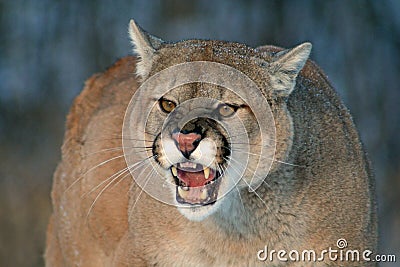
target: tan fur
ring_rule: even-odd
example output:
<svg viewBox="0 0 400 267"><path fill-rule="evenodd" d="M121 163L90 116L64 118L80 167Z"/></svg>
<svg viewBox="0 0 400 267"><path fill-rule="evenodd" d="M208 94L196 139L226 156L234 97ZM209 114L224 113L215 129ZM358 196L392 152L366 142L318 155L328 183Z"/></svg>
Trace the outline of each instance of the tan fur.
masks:
<svg viewBox="0 0 400 267"><path fill-rule="evenodd" d="M269 266L267 262L257 261L257 252L262 248L294 250L336 248L336 241L340 238L346 238L350 249L369 249L376 252L376 216L373 178L355 127L348 112L320 69L311 60L307 62L296 79L294 89L286 86L286 90L268 90L276 82L270 77L280 71L277 65L266 72L264 65L273 66L279 48L267 46L254 49L241 44L216 41L190 40L172 44L158 42L147 63L141 55L142 68L138 73L144 78L177 63L204 60L223 63L239 69L258 84L269 101L276 122L277 138L276 162L262 185L257 190L257 195L244 188L240 191L245 210L238 211L242 204L238 194L233 198L229 209L220 210L200 222L191 221L182 216L175 207L164 204L143 193L129 175L114 181L109 187L106 179L126 167L122 152L122 124L125 111L129 102L139 85L135 76L137 61L136 57L124 57L105 72L94 76L87 81L84 90L76 99L68 116L61 161L54 176L52 195L53 211L48 230L46 256L46 266ZM352 266L375 266L367 263L337 262L327 261L323 263L296 263L274 262L273 266ZM239 216L233 219L229 215L234 213Z"/></svg>

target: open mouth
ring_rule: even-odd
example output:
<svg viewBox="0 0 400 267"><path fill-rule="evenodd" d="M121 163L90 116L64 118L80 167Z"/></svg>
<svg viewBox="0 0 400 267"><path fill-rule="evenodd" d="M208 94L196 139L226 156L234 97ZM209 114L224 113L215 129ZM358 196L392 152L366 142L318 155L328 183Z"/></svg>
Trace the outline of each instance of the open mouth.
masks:
<svg viewBox="0 0 400 267"><path fill-rule="evenodd" d="M200 164L189 162L182 162L172 166L170 168L176 184L176 199L178 203L196 205L208 205L213 204L216 202L218 195L218 191L221 180L221 173L212 168L206 167Z"/></svg>

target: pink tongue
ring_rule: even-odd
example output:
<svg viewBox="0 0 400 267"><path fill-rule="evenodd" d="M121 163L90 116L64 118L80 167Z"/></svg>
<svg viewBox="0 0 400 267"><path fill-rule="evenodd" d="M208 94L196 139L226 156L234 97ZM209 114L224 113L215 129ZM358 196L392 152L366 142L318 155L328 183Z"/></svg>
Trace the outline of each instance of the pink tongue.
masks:
<svg viewBox="0 0 400 267"><path fill-rule="evenodd" d="M196 187L203 186L209 181L213 180L214 178L214 172L211 168L210 170L210 174L208 178L209 179L205 179L203 171L195 172L189 172L178 169L178 178L186 184L187 186L192 187Z"/></svg>

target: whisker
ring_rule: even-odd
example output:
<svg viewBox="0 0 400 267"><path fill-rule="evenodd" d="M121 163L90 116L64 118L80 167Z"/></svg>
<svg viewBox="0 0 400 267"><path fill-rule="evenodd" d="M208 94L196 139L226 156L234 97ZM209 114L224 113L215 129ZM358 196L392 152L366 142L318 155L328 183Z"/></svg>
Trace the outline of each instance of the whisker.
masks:
<svg viewBox="0 0 400 267"><path fill-rule="evenodd" d="M114 134L108 134L111 136L120 137L124 136L128 136L128 137L133 135L129 135L125 133L120 132L122 133ZM149 132L146 131L144 132L150 135L155 135L150 133Z"/></svg>
<svg viewBox="0 0 400 267"><path fill-rule="evenodd" d="M69 186L68 186L64 192L64 193L66 192L73 186L78 182L83 179L84 176L95 169L105 164L117 159L124 157L124 155L121 155L114 157L104 161L91 168L84 173L80 176Z"/></svg>
<svg viewBox="0 0 400 267"><path fill-rule="evenodd" d="M139 141L150 142L154 142L154 140L139 139L137 138L125 137L120 139L127 140Z"/></svg>
<svg viewBox="0 0 400 267"><path fill-rule="evenodd" d="M246 132L244 133L243 133L235 135L230 135L229 137L230 139L242 136L248 136L248 133ZM264 137L263 138L267 140L276 142L280 142L284 143L283 141L279 141L276 139Z"/></svg>
<svg viewBox="0 0 400 267"><path fill-rule="evenodd" d="M150 149L137 150L133 150L132 153L135 152L136 153L149 152L153 150L152 148L148 148ZM128 149L131 147L126 148Z"/></svg>
<svg viewBox="0 0 400 267"><path fill-rule="evenodd" d="M118 176L114 178L101 190L92 203L87 213L86 218L86 223L87 221L89 216L93 208L97 201L103 193L113 182L119 178L119 176Z"/></svg>
<svg viewBox="0 0 400 267"><path fill-rule="evenodd" d="M147 131L145 131L143 132L147 134L155 137L159 135L157 134L151 133ZM129 137L133 135L124 134L120 134L115 136L121 136L119 137L123 136L121 135Z"/></svg>
<svg viewBox="0 0 400 267"><path fill-rule="evenodd" d="M261 181L273 192L273 190L270 184L265 181L265 179Z"/></svg>
<svg viewBox="0 0 400 267"><path fill-rule="evenodd" d="M159 156L155 155L152 155L154 156L149 156L148 159L153 158L155 159ZM133 183L130 189L130 190L127 191L127 195L129 193L133 186ZM131 177L134 183L136 183L134 178L132 175ZM147 167L141 171L139 175L141 175L143 172Z"/></svg>
<svg viewBox="0 0 400 267"><path fill-rule="evenodd" d="M240 179L243 180L246 184L251 190L251 192L255 193L255 194L264 204L267 208L268 208L267 204L265 202L259 195L256 191L257 190L253 190L249 183L244 179ZM234 170L239 174L236 169L232 166L230 167Z"/></svg>
<svg viewBox="0 0 400 267"><path fill-rule="evenodd" d="M243 180L251 190L251 192L255 193L255 194L264 204L267 208L268 208L267 204L265 202L256 191L257 190L253 190L250 185L250 184L247 183L247 180L246 182L243 178Z"/></svg>
<svg viewBox="0 0 400 267"><path fill-rule="evenodd" d="M133 171L140 167L145 163L148 163L144 161L143 160L142 164L137 165L134 169L130 170L132 169L129 169L129 172L128 172L124 175L122 179L121 179L116 183L114 184L112 188L116 186L122 181L129 175L130 175L131 171ZM134 165L131 166L127 168L130 168ZM152 158L150 157L148 158L146 159L148 159ZM133 178L132 175L131 177Z"/></svg>
<svg viewBox="0 0 400 267"><path fill-rule="evenodd" d="M108 138L96 139L86 140L85 143L93 143L106 141L119 140L117 141L126 140L138 141L149 142L149 143L153 142L153 140L139 139L135 138L123 137L116 137L112 138Z"/></svg>
<svg viewBox="0 0 400 267"><path fill-rule="evenodd" d="M257 144L242 142L244 143L238 142L230 142L230 144L245 145L253 146L266 147L271 147L274 145L272 144L267 144L263 146L261 144Z"/></svg>
<svg viewBox="0 0 400 267"><path fill-rule="evenodd" d="M108 178L101 182L91 190L81 195L81 198L83 198L92 193L96 190L102 185L115 177L115 176L118 177L122 174L126 172L126 171L130 169L127 167L122 169L110 176Z"/></svg>
<svg viewBox="0 0 400 267"><path fill-rule="evenodd" d="M245 133L244 133L233 135L228 135L229 139L236 138L242 136L248 136L247 132Z"/></svg>
<svg viewBox="0 0 400 267"><path fill-rule="evenodd" d="M280 163L291 166L304 168L307 166L303 165L299 165L291 163L278 160L274 159L273 159L274 161Z"/></svg>
<svg viewBox="0 0 400 267"><path fill-rule="evenodd" d="M129 214L128 221L130 220L131 216L133 213L133 211L138 202L140 198L142 193L143 193L144 189L146 186L151 177L151 176L154 172L154 168L152 168L150 172L149 172L145 178L146 180L145 184L141 187L139 186L140 190L141 188L140 192L136 198L136 199L133 205L130 209ZM151 165L147 165L146 168L143 169L141 173L143 173L144 170L147 169L148 166L152 166Z"/></svg>
<svg viewBox="0 0 400 267"><path fill-rule="evenodd" d="M116 186L128 176L130 175L130 171L128 172L117 182L111 187L111 189L115 187Z"/></svg>
<svg viewBox="0 0 400 267"><path fill-rule="evenodd" d="M231 144L235 144L242 145L249 144L251 146L268 147L272 147L275 145L273 144L268 144L264 145L264 146L258 143L250 143L242 142L244 143L238 142L228 142ZM265 139L276 143L285 144L283 145L288 144L284 141L280 141L276 139L269 138L265 138ZM294 147L300 147L299 145L293 144L291 145Z"/></svg>
<svg viewBox="0 0 400 267"><path fill-rule="evenodd" d="M129 171L128 174L130 173L132 167L133 168L134 166L135 169L141 166L143 164L148 162L145 162L151 158L152 157L149 157L136 163L121 170L108 178L102 182L93 189L87 194L89 194L98 188L103 184L109 180L114 176L117 174L119 174L115 177L101 190L92 203L88 211L86 219L86 221L89 216L96 203L102 194L109 188L111 184L119 178L121 177L121 175L127 171ZM126 175L124 175L122 180L128 176ZM149 164L146 168L149 166L151 166L151 164Z"/></svg>
<svg viewBox="0 0 400 267"><path fill-rule="evenodd" d="M130 172L135 170L140 167L144 164L148 162L145 162L151 158L152 157L148 157L132 165L126 167L115 173L103 181L98 185L91 190L92 191L87 192L81 196L83 197L93 192L103 184L117 175L118 178L120 176L127 171L129 171Z"/></svg>
<svg viewBox="0 0 400 267"><path fill-rule="evenodd" d="M71 189L74 185L80 181L89 173L95 169L114 160L124 157L126 155L120 155L115 157L114 157L104 161L94 166L88 170L80 176L70 185L65 189L64 193ZM133 151L132 152L133 154Z"/></svg>
<svg viewBox="0 0 400 267"><path fill-rule="evenodd" d="M303 165L300 165L296 164L283 161L278 160L274 158L266 157L263 158L270 159L271 159L276 162L291 166L304 168L307 166ZM250 155L259 156L261 157L262 155L263 154L253 153L246 151L238 149L234 150L241 153L245 153ZM225 148L230 149L228 148L224 146Z"/></svg>
<svg viewBox="0 0 400 267"><path fill-rule="evenodd" d="M121 176L121 175L127 171L129 171L130 172L135 170L140 167L144 164L148 162L145 162L151 158L151 156L150 156L132 165L126 167L106 179L99 184L90 191L85 193L80 197L83 197L93 192L103 184L114 177L114 176L118 175L117 177Z"/></svg>
<svg viewBox="0 0 400 267"><path fill-rule="evenodd" d="M82 156L85 157L86 157L101 153L105 152L114 151L119 151L123 149L123 147L116 147L112 148L107 148L96 151L97 152L88 153Z"/></svg>
<svg viewBox="0 0 400 267"><path fill-rule="evenodd" d="M272 190L272 187L265 181L266 177L263 177L256 174L256 170L254 170L248 166L245 167L250 170L253 174L254 177L255 175L255 177L260 179L266 184L268 188ZM243 164L237 160L233 158L232 159L232 160L240 164ZM236 169L232 167L234 166L231 166L234 171ZM224 157L225 160L229 160L227 159ZM252 191L254 191L253 188ZM237 173L239 174L238 171Z"/></svg>
<svg viewBox="0 0 400 267"><path fill-rule="evenodd" d="M239 195L239 198L243 208L243 212L245 212L245 209L241 194L239 188L238 188L236 183L234 182L236 181L233 181L233 178L229 177L231 179L234 183L235 188L237 191ZM218 163L217 168L221 173L225 172L225 169L219 164Z"/></svg>

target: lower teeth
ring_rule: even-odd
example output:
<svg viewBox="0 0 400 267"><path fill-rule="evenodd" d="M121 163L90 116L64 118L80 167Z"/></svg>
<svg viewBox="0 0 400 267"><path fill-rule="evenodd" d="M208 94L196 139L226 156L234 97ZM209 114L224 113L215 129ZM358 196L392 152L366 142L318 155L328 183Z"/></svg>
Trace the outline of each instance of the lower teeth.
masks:
<svg viewBox="0 0 400 267"><path fill-rule="evenodd" d="M207 189L204 188L201 194L200 198L203 200L205 200L206 199L208 194L207 193Z"/></svg>
<svg viewBox="0 0 400 267"><path fill-rule="evenodd" d="M179 194L182 198L186 198L188 193L189 192L185 191L180 187L178 187L178 190Z"/></svg>

